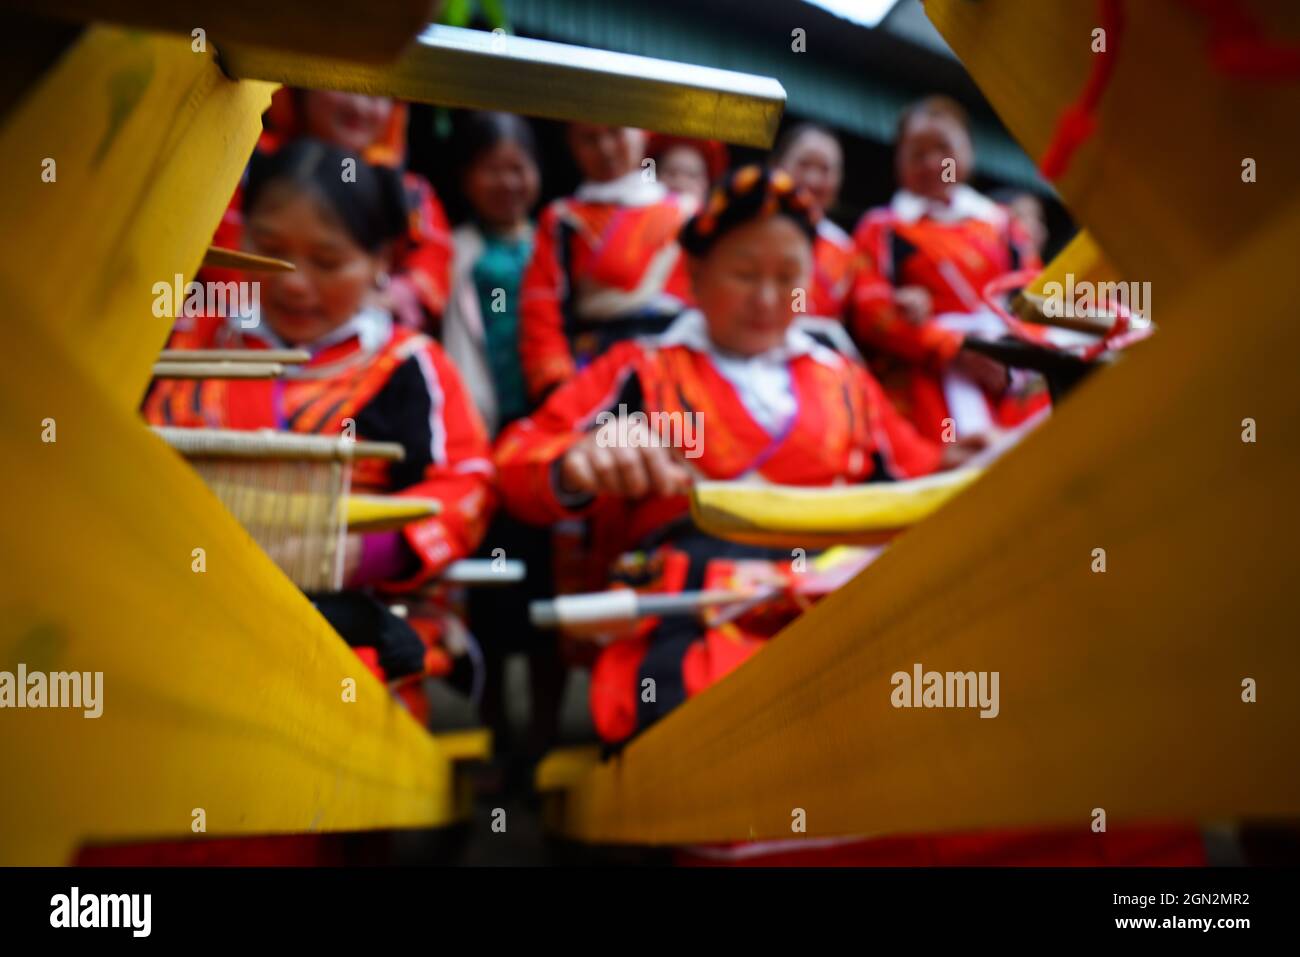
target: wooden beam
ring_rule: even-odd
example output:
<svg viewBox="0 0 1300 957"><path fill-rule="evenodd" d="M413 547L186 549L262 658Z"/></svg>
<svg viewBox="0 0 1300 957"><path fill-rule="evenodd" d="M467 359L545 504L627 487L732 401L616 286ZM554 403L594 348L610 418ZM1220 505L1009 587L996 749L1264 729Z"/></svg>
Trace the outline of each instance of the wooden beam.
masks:
<svg viewBox="0 0 1300 957"><path fill-rule="evenodd" d="M232 76L268 80L305 88L346 90L456 107L502 110L555 119L630 126L766 148L773 142L785 102L785 91L776 79L694 65L487 32L431 24L392 66L365 65L346 60L296 54L263 46L227 45L221 49L221 62Z"/></svg>
<svg viewBox="0 0 1300 957"><path fill-rule="evenodd" d="M207 54L195 54L183 39L92 26L9 114L0 132L0 180L5 183L4 203L0 205L0 292L13 314L43 325L61 340L67 354L83 373L99 381L110 401L134 409L149 384L153 363L171 330L172 320L154 315L155 285L194 274L256 141L273 85L231 82Z"/></svg>
<svg viewBox="0 0 1300 957"><path fill-rule="evenodd" d="M209 836L438 826L454 819L458 809L449 760L218 502L192 469L140 421L136 405L170 323L150 316L151 284L195 269L254 142L270 87L233 83L182 42L95 26L13 112L0 135L0 168L5 176L0 291L15 316L0 361L0 499L9 504L0 527L0 553L13 557L0 580L0 671L102 673L101 715L84 718L84 708L4 708L0 738L0 864L64 864L82 842L146 841L194 836L200 811ZM42 157L57 158L57 180L41 182Z"/></svg>

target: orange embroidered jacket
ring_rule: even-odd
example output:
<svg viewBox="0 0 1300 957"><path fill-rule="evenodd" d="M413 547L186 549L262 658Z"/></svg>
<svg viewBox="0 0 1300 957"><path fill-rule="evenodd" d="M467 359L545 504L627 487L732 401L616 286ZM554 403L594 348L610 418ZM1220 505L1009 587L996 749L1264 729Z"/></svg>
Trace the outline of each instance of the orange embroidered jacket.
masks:
<svg viewBox="0 0 1300 957"><path fill-rule="evenodd" d="M553 201L541 212L533 253L521 285L520 354L530 394L536 401L618 340L659 331L690 301L689 282L675 236L690 212L690 202L667 192L660 184L643 181L639 170L611 183L585 183L573 197Z"/></svg>
<svg viewBox="0 0 1300 957"><path fill-rule="evenodd" d="M1010 271L1041 265L1026 235L1005 210L966 187L959 187L950 208L942 212L910 193L900 193L889 207L868 211L853 235L860 257L850 301L850 330L872 359L874 367L891 398L923 435L938 439L942 433L942 420L950 414L943 376L962 345L964 334L939 318L978 313L983 309L982 291L990 281ZM931 317L920 325L912 322L894 305L893 292L903 286L921 286L929 292L933 305ZM1046 403L1045 391L1034 401L1009 400L988 396L994 421L1009 426Z"/></svg>
<svg viewBox="0 0 1300 957"><path fill-rule="evenodd" d="M555 392L538 411L508 428L497 442L496 461L504 505L525 521L544 525L572 516L592 514L620 529L621 548L634 547L643 536L688 513L686 498L628 500L601 497L576 507L556 494L553 471L568 449L610 414L665 414L684 442L683 461L702 478L730 480L748 476L776 483L813 486L864 481L878 474L912 477L934 471L941 456L941 446L922 439L893 409L867 370L792 328L783 355L788 384L777 397L788 399L790 414L774 433L757 421L739 390L736 381L728 377L707 340L702 314L688 309L662 336L620 342Z"/></svg>
<svg viewBox="0 0 1300 957"><path fill-rule="evenodd" d="M386 311L364 310L312 349L312 360L278 380L158 380L144 402L144 416L153 424L250 430L266 428L313 434L343 434L346 419L354 420L356 438L401 443L407 452L401 463L362 461L354 466L352 484L355 490L434 498L443 502L443 514L406 526L403 537L420 568L404 580L383 583L387 589L413 590L440 572L450 562L473 553L483 535L494 503L493 471L485 429L455 369L437 344L421 334L396 326ZM172 336L169 348L266 348L280 345L267 334L238 328L238 321L203 317L183 320Z"/></svg>

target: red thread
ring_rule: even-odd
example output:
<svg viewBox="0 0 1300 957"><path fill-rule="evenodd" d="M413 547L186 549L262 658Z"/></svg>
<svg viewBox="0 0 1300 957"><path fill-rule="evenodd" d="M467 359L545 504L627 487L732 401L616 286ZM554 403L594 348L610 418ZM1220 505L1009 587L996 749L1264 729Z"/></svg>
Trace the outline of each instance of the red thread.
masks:
<svg viewBox="0 0 1300 957"><path fill-rule="evenodd" d="M985 285L981 293L985 303L1001 318L1013 336L1038 345L1044 345L1037 331L1002 307L997 298L1010 290L1025 286L1041 274L1041 270L1031 269L1009 272L995 278ZM1131 324L1132 314L1122 302L1112 300L1106 304L1114 310L1116 317L1114 323L1099 341L1087 347L1077 355L1084 362L1093 362L1106 352L1119 351L1152 335L1154 331L1152 324L1134 329Z"/></svg>
<svg viewBox="0 0 1300 957"><path fill-rule="evenodd" d="M1055 180L1067 171L1076 152L1094 134L1097 123L1095 115L1101 99L1112 77L1125 24L1122 0L1099 0L1099 18L1105 32L1106 46L1105 51L1096 55L1089 77L1081 94L1059 117L1057 127L1040 160L1039 170L1046 179Z"/></svg>

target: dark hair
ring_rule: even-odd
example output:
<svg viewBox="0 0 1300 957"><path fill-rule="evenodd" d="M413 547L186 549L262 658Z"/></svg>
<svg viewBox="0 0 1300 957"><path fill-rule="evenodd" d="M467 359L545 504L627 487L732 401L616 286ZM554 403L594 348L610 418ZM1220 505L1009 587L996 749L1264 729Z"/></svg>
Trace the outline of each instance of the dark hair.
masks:
<svg viewBox="0 0 1300 957"><path fill-rule="evenodd" d="M292 141L273 153L255 153L251 161L243 198L244 209L250 214L268 187L276 183L284 183L310 193L335 215L359 246L374 253L386 242L405 233L408 227L408 211L400 173L395 169L370 165L353 153L311 138L300 138ZM355 163L355 180L343 178L347 159Z"/></svg>
<svg viewBox="0 0 1300 957"><path fill-rule="evenodd" d="M817 123L804 121L792 125L781 134L772 151L771 158L772 164L779 164L803 137L811 133L815 133L826 137L838 142L838 138L829 128Z"/></svg>
<svg viewBox="0 0 1300 957"><path fill-rule="evenodd" d="M714 187L704 208L683 226L679 234L679 244L687 253L699 257L705 256L726 233L748 222L776 215L784 215L793 220L811 242L816 238L819 215L806 191L797 187L789 174L782 170L770 170L758 165L749 165L735 170Z"/></svg>
<svg viewBox="0 0 1300 957"><path fill-rule="evenodd" d="M967 113L957 101L946 95L931 95L908 104L900 115L896 132L896 142L902 139L908 124L919 117L936 118L946 118L956 122L969 138L971 130Z"/></svg>
<svg viewBox="0 0 1300 957"><path fill-rule="evenodd" d="M457 170L463 174L480 156L503 142L512 142L525 151L536 166L538 159L535 138L530 124L518 115L500 112L474 112L467 115L457 135Z"/></svg>

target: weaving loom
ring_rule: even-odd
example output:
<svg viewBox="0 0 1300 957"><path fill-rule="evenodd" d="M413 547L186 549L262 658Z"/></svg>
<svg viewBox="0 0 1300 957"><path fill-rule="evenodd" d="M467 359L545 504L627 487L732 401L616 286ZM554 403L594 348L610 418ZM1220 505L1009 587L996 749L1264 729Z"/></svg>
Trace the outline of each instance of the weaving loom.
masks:
<svg viewBox="0 0 1300 957"><path fill-rule="evenodd" d="M454 779L454 761L487 748L484 734L465 745L425 733L391 698L295 587L182 460L149 435L136 413L169 328L151 315L153 281L192 274L204 262L251 266L231 251L209 251L210 239L255 145L271 93L282 78L332 73L335 88L581 120L593 118L761 146L771 143L785 99L780 84L766 78L441 27L411 47L429 4L415 0L374 8L331 2L290 2L250 13L216 3L54 2L8 4L13 73L0 141L6 200L0 207L0 292L24 322L15 324L1 364L0 444L11 467L0 473L4 500L38 502L48 523L37 529L22 514L0 526L5 552L21 556L0 588L24 610L0 623L0 652L30 649L111 675L113 699L92 733L60 714L0 739L0 759L26 787L0 789L0 862L57 864L71 860L85 843L189 838L191 794L203 792L211 834L225 837L448 825L468 814L467 793ZM33 156L58 157L58 187L29 174ZM329 528L336 483L303 509ZM30 423L59 422L58 444L30 443ZM173 756L122 775L117 766L141 753ZM344 677L358 682L356 702L340 710L337 688ZM217 559L195 575L188 556L199 545ZM195 50L190 30L206 26L211 47ZM371 503L344 498L349 515L360 516ZM320 551L311 574L325 578L329 555Z"/></svg>
<svg viewBox="0 0 1300 957"><path fill-rule="evenodd" d="M393 443L361 442L339 437L262 432L154 427L157 433L188 460L202 479L254 539L301 590L311 592L340 590L344 571L343 540L347 532L347 501L350 490L352 461L365 458L399 461L405 456L402 446Z"/></svg>
<svg viewBox="0 0 1300 957"><path fill-rule="evenodd" d="M1294 163L1295 86L1249 84L1206 65L1207 24L1183 3L1129 3L1128 45L1092 134L1060 175L1058 189L1088 231L1030 287L1024 319L1037 320L1031 297L1067 274L1150 279L1163 295L1162 336L1084 384L1043 429L915 528L864 574L802 617L738 674L683 706L604 766L590 750L554 756L537 773L554 829L576 840L651 845L789 836L791 807L809 809L808 836L909 833L1080 822L1083 808L1105 804L1114 820L1287 818L1300 811L1300 776L1289 754L1300 731L1300 708L1286 691L1244 708L1235 691L1243 674L1285 690L1298 668L1290 549L1296 532L1297 401L1289 380L1300 333L1289 307L1300 295L1292 259L1300 238L1300 205L1287 175L1232 182L1244 155L1275 171ZM215 834L238 835L443 825L465 811L450 776L454 750L422 732L363 674L363 694L345 715L317 692L356 672L353 656L186 467L147 434L134 412L167 329L148 321L147 277L193 273L256 139L273 83L232 78L182 37L90 26L48 71L43 65L1 129L0 180L14 185L1 216L0 288L22 321L0 359L0 448L13 466L0 475L0 498L40 504L46 525L19 514L0 528L7 551L25 556L2 585L16 613L2 624L0 649L37 648L124 679L95 733L63 714L0 741L4 764L28 785L0 792L0 848L5 862L60 863L85 842L186 836L191 794L205 793ZM297 31L300 4L265 25L213 4L191 4L170 23L120 16L142 27L186 30L192 21L264 48L225 60L238 76L310 81L328 74L353 89L631 124L755 143L770 141L781 107L770 88L720 91L749 109L707 111L709 83L663 71L641 75L648 97L597 82L591 60L569 69L550 44L525 69L564 75L566 94L542 105L551 88L510 70L513 37L492 51L477 37L454 52L474 69L398 73L391 65L413 30L345 4L323 3L333 17L329 30ZM1040 156L1088 71L1091 3L930 0L925 8L1026 150ZM994 722L937 712L921 723L889 708L887 675L904 663L937 655L1022 676L1019 695ZM303 479L302 495L266 505L230 485L224 497L285 527L300 509L336 538L310 561L315 576L335 570L343 491ZM351 42L350 22L375 69L326 68ZM180 560L198 542L226 557L199 577ZM78 22L133 4L47 3ZM35 183L30 158L59 155L60 189ZM125 777L112 760L140 752L175 756ZM407 65L455 46L455 31L435 32ZM1100 544L1113 550L1110 575L1087 574L1087 555ZM1244 416L1261 421L1269 440L1250 446L1236 440ZM60 421L60 442L42 447L29 439L43 418ZM83 94L125 85L135 95L115 108ZM1295 34L1296 11L1269 12L1267 30ZM141 472L169 497L165 515L142 493ZM1250 333L1224 332L1223 316L1240 317Z"/></svg>

